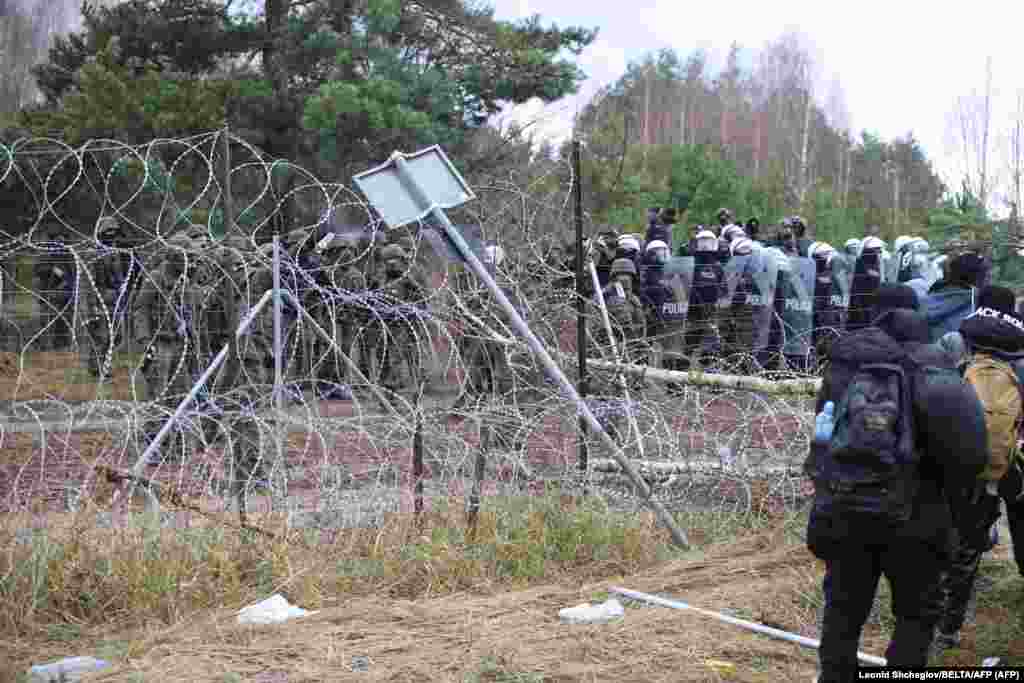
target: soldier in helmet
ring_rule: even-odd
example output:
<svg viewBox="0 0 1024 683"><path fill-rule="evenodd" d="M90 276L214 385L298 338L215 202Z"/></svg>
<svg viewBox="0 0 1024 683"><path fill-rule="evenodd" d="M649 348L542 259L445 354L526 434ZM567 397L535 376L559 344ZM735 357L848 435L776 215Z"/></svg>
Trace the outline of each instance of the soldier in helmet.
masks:
<svg viewBox="0 0 1024 683"><path fill-rule="evenodd" d="M96 251L91 263L87 264L87 272L78 284L81 326L78 333L81 352L89 372L103 381L107 379L114 348L118 336L122 331L126 293L123 289L126 284L126 277L121 256L116 250L120 232L118 222L109 216L99 219L96 231Z"/></svg>
<svg viewBox="0 0 1024 683"><path fill-rule="evenodd" d="M680 369L687 370L696 352L701 351L699 360L703 365L710 359L702 351L712 343L716 333L716 317L718 302L722 296L725 283L724 271L719 256L719 241L709 229L698 232L694 240L695 250L694 276L687 317L683 365Z"/></svg>
<svg viewBox="0 0 1024 683"><path fill-rule="evenodd" d="M249 491L269 484L274 454L271 448L274 420L265 416L273 398L272 386L274 381L273 318L266 306L241 335L231 334L228 354L223 367L216 377L214 389L220 416L218 426L226 440L228 458L226 462L230 494L236 498L240 512L245 515ZM253 251L227 248L221 254L227 275L222 287L232 295L228 326L233 331L238 330L251 309L272 284L272 271L262 259L254 258ZM245 247L244 240L239 240L232 246Z"/></svg>
<svg viewBox="0 0 1024 683"><path fill-rule="evenodd" d="M33 289L41 294L41 323L46 335L42 340L43 348L57 350L65 348L70 344L70 325L73 315L72 304L75 284L74 279L75 261L67 247L58 239L59 231L51 228L33 239L45 250L33 263Z"/></svg>
<svg viewBox="0 0 1024 683"><path fill-rule="evenodd" d="M333 323L337 332L336 340L342 350L352 361L365 367L360 345L356 344L356 336L363 322L368 321L365 299L367 284L364 272L357 263L359 252L358 238L353 235L334 235L330 243L324 245L323 256L322 285L330 295L330 299L323 302L320 309L322 313L332 315L334 319L320 322L328 331ZM320 365L321 373L318 378L328 383L329 387L323 397L328 400L349 398L351 394L346 388L350 371L349 365L332 350L325 346L320 346L318 355L327 354L327 361Z"/></svg>
<svg viewBox="0 0 1024 683"><path fill-rule="evenodd" d="M621 258L613 262L610 270L611 280L602 292L617 347L627 363L636 361L637 343L646 339L646 321L643 305L638 295L638 275L635 263L631 259ZM619 424L624 413L616 407L604 415L606 428L612 437L618 439L624 436ZM596 323L600 332L594 336L599 344L610 345L602 320L598 317ZM622 399L621 386L616 378L603 392Z"/></svg>
<svg viewBox="0 0 1024 683"><path fill-rule="evenodd" d="M190 283L197 254L190 239L182 232L168 239L146 271L133 304L134 332L134 346L144 352L141 368L150 399L163 410L142 426L142 447L150 442L181 399L191 388L201 369L198 365L196 324L201 305L201 294ZM187 445L186 432L178 426L161 445L159 462L165 458L184 455Z"/></svg>
<svg viewBox="0 0 1024 683"><path fill-rule="evenodd" d="M379 331L373 345L377 355L380 384L389 391L396 392L405 384L401 376L402 365L406 367L413 390L418 390L421 379L420 345L428 342L425 331L420 320L422 312L417 306L426 300L426 290L412 271L408 253L399 244L389 244L380 249L378 256L378 278L375 289L381 295L378 314L380 318Z"/></svg>
<svg viewBox="0 0 1024 683"><path fill-rule="evenodd" d="M881 285L883 280L883 274L882 251L885 244L878 237L870 236L864 239L856 263L851 288L851 296L846 331L855 331L870 325L873 306L874 295Z"/></svg>

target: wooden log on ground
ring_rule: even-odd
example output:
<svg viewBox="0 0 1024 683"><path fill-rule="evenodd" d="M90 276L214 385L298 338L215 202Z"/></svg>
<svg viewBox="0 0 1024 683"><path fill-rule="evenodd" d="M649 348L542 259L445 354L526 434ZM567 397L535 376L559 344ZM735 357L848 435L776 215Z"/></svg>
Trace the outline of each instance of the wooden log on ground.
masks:
<svg viewBox="0 0 1024 683"><path fill-rule="evenodd" d="M816 378L785 380L773 380L757 377L737 375L730 375L692 371L682 372L631 364L620 364L608 361L589 359L588 366L596 369L621 372L656 382L685 384L689 385L715 387L725 389L740 390L777 395L803 396L814 397L821 387L821 378Z"/></svg>
<svg viewBox="0 0 1024 683"><path fill-rule="evenodd" d="M772 475L781 475L785 474L802 475L800 465L740 468L707 461L692 462L688 461L634 461L633 466L643 476L662 478L677 475L707 474L712 473L741 475L745 474ZM622 471L617 461L607 458L600 458L590 460L591 469L595 472L610 474L620 473Z"/></svg>

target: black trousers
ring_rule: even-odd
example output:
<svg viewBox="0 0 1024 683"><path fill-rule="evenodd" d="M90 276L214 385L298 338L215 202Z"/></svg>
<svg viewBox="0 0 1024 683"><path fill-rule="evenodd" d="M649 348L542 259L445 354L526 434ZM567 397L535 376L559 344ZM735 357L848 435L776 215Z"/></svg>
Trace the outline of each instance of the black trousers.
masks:
<svg viewBox="0 0 1024 683"><path fill-rule="evenodd" d="M938 590L940 574L947 561L933 548L923 543L901 539L890 544L859 546L853 545L844 553L828 560L824 585L826 599L819 652L820 683L845 683L856 680L858 665L856 655L863 626L870 614L880 577L884 575L890 583L896 627L886 653L889 666L921 667L926 665L934 627L938 617L935 596Z"/></svg>
<svg viewBox="0 0 1024 683"><path fill-rule="evenodd" d="M999 484L997 496L981 491L983 487L979 482L976 486L950 494L950 502L958 532L951 559L943 573L941 584L942 618L938 625L942 633L951 634L958 632L964 624L969 603L973 594L980 561L983 554L991 549L990 532L1000 515L1000 500L1005 501L1014 555L1019 574L1024 575L1024 483L1020 469L1013 466Z"/></svg>

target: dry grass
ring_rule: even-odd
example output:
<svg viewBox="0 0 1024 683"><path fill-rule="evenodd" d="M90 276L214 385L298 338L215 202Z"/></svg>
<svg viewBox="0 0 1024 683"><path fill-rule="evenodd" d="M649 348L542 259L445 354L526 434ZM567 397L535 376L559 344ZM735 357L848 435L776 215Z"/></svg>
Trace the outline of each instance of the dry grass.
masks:
<svg viewBox="0 0 1024 683"><path fill-rule="evenodd" d="M610 584L670 594L707 608L749 607L751 614L738 614L802 632L814 632L814 609L793 597L820 579L813 561L781 520L766 530L745 526L700 528L697 517L687 520L696 541L707 545L676 559L665 560L667 536L648 514L636 515L616 539L585 538L611 522L611 518L592 519L575 527L575 543L568 543L571 517L581 521L589 512L567 499L550 499L548 509L538 505L516 529L503 529L502 515L486 515L480 546L494 548L489 557L470 558L446 535L461 520L437 516L420 535L409 519L391 519L383 529L359 533L316 549L319 561L292 547L251 544L249 550L224 544L208 557L205 573L180 584L176 600L156 599L140 580L157 581L158 575L144 557L121 551L120 571L128 581L122 601L107 594L102 614L81 611L81 601L53 603L35 616L36 626L22 630L11 659L45 661L44 651L65 657L67 645L52 642L75 632L77 653L85 646L114 655L120 666L95 681L314 681L355 679L381 681L721 681L704 660L726 660L736 665L740 682L788 680L814 672L813 654L692 615L660 608L629 608L625 622L601 626L563 626L556 616L561 607L605 598ZM233 620L235 609L278 590L293 602L321 613L281 627L238 627ZM96 594L97 585L83 582L81 558L62 571L56 564L48 581L65 596ZM351 559L379 557L376 575L355 578ZM367 673L349 673L353 656L370 659ZM532 548L547 548L551 558L531 566ZM165 553L160 564L169 569L189 563L185 557L171 558ZM68 625L56 628L53 619L63 615ZM131 538L121 538L116 547L132 546ZM220 584L216 595L200 588Z"/></svg>
<svg viewBox="0 0 1024 683"><path fill-rule="evenodd" d="M475 539L467 538L461 498L435 505L421 530L409 515L391 515L381 527L324 534L293 532L285 542L240 536L206 519L194 518L185 529L157 529L142 522L124 530L97 527L94 512L9 519L0 536L0 602L0 660L11 663L0 679L14 681L28 665L80 654L106 657L117 665L94 681L184 681L288 683L334 680L538 683L552 681L760 681L810 680L816 670L816 653L686 612L628 603L625 621L597 626L568 626L558 623L559 608L606 599L611 585L658 594L816 638L823 568L806 550L800 538L804 514L735 517L709 513L680 516L695 546L687 554L669 551L667 535L648 513L625 515L553 491L536 499L490 498ZM985 566L977 623L965 627L964 648L947 654L946 663L975 664L985 655L1000 654L1019 664L1024 650L1019 614L1024 613L1015 570L998 552ZM234 620L235 610L277 592L318 614L275 627L238 626ZM888 591L883 589L864 633L860 650L882 656L891 631ZM15 541L16 529L37 528L35 539ZM735 671L722 675L712 661L730 662ZM280 522L269 515L255 520L271 530ZM366 672L351 671L357 658L370 663Z"/></svg>
<svg viewBox="0 0 1024 683"><path fill-rule="evenodd" d="M96 378L89 374L80 355L75 352L55 352L0 353L0 401L51 400L78 402L101 399L106 400L130 400L145 396L145 383L138 374L135 379L134 394L132 371L136 357L129 354L116 354L111 380L100 385Z"/></svg>

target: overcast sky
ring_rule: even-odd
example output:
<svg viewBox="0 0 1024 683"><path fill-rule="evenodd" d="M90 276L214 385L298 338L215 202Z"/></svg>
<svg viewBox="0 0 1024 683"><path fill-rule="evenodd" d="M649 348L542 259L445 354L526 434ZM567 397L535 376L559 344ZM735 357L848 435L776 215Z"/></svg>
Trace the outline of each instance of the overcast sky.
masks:
<svg viewBox="0 0 1024 683"><path fill-rule="evenodd" d="M577 25L600 28L599 38L582 54L578 65L590 76L576 96L543 108L536 102L518 107L513 116L520 120L542 115L544 134L564 139L571 128L573 115L602 86L619 79L629 62L640 59L647 51L668 47L684 56L701 47L710 51L716 67L723 62L732 41L754 51L793 27L815 42L822 81L821 102L834 77L841 82L853 132L867 129L890 139L912 130L930 157L947 177L958 175L956 156L948 148L946 119L957 95L983 90L986 58L992 56L993 85L997 99L992 127L1007 130L1018 91L1024 90L1024 59L1020 55L1024 30L1024 3L1018 0L986 1L948 6L928 0L866 0L845 5L817 0L782 0L775 2L702 2L698 4L649 0L491 0L497 18L512 20L540 13L544 24Z"/></svg>

